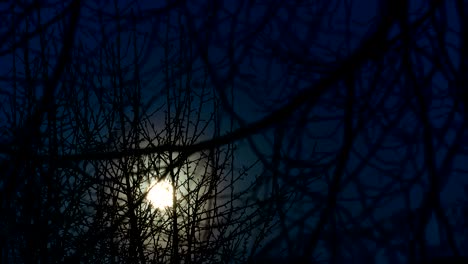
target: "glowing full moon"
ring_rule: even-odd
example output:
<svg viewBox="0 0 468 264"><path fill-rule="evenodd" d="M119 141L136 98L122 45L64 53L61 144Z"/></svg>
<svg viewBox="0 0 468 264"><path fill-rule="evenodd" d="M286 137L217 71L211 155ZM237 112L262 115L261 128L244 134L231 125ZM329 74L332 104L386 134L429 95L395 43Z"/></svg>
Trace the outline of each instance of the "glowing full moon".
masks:
<svg viewBox="0 0 468 264"><path fill-rule="evenodd" d="M161 182L156 182L150 185L148 189L147 199L151 205L157 208L162 209L166 207L169 207L173 205L173 192L172 185L167 181L159 181Z"/></svg>

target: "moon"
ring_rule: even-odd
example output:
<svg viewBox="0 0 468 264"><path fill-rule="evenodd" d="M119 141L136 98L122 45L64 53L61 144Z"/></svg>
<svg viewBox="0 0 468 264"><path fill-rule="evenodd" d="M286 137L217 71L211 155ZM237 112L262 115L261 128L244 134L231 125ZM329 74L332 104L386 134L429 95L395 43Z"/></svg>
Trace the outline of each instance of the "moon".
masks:
<svg viewBox="0 0 468 264"><path fill-rule="evenodd" d="M173 189L171 184L167 181L163 180L164 181L155 182L148 187L148 193L146 198L152 206L159 209L163 209L167 207L171 207L173 204Z"/></svg>

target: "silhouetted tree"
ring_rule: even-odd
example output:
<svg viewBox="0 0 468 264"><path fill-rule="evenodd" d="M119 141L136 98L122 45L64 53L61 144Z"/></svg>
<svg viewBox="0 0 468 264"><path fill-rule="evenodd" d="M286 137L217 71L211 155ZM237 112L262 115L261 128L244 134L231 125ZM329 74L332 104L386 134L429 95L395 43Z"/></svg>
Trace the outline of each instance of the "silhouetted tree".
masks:
<svg viewBox="0 0 468 264"><path fill-rule="evenodd" d="M466 226L464 210L453 202L452 194L461 194L465 169L466 138L466 18L468 8L463 1L312 1L114 1L110 3L73 1L0 4L1 19L7 26L0 29L1 82L0 143L0 242L2 263L20 262L187 263L283 261L345 263L375 263L384 258L393 263L423 263L446 257L464 258ZM174 192L172 208L154 209L146 201L148 183L159 180L169 180ZM437 232L437 239L428 239L430 232Z"/></svg>

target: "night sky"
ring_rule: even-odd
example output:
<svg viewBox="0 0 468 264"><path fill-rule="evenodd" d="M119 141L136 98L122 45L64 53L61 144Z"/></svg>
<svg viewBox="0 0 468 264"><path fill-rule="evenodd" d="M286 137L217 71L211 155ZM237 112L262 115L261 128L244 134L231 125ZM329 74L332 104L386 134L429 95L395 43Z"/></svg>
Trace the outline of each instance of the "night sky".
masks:
<svg viewBox="0 0 468 264"><path fill-rule="evenodd" d="M466 217L468 100L466 89L468 72L467 31L468 4L461 1L370 1L360 0L328 1L308 0L85 1L2 1L0 10L0 263L437 263L436 258L465 256L468 246ZM169 203L157 208L149 200L149 187L162 180L170 185Z"/></svg>

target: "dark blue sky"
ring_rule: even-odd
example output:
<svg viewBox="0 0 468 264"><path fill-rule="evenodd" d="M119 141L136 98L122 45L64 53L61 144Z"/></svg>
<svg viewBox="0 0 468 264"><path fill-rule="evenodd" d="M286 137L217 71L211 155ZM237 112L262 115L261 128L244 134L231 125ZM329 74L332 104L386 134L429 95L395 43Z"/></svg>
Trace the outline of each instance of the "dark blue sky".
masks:
<svg viewBox="0 0 468 264"><path fill-rule="evenodd" d="M191 108L185 117L209 119L214 108L220 107L218 138L238 145L235 163L237 170L261 160L236 187L242 190L258 177L263 177L266 183L245 197L245 202L252 198L265 199L274 192L272 184L274 178L291 199L282 206L288 209L283 220L278 208L275 214L292 240L304 236L304 240L293 243L298 251L309 242L327 203L333 200L335 224L327 221L320 235L329 237L334 227L342 242L343 261L355 252L349 241L370 239L351 234L353 230L395 223L395 232L387 237L375 231L375 237L400 243L413 230L405 220L411 211L418 216L436 181L439 188L436 192L447 219L458 201L465 199L466 173L465 163L466 103L463 99L463 59L461 31L463 19L454 1L446 1L433 12L428 1L409 1L407 20L398 20L399 1L225 1L175 1L174 8L163 1L100 1L83 3L72 54L74 70L82 71L82 93L89 87L91 105L114 100L105 90L112 89L113 79L109 52L120 52L124 82L132 82L137 64L140 75L141 99L139 109L148 114L161 109L146 121L155 127L154 131L163 130L168 113L177 113L176 101L192 93L206 92L207 97L216 98L195 111ZM9 50L17 38L8 38L8 30L14 27L12 17L4 18L0 39L8 39L0 48L0 74L3 85L0 89L2 140L7 143L16 136L9 128L14 123L23 123L29 106L22 95L13 100L13 62L16 68L16 84L34 88L36 101L41 101L45 82L39 79L27 84L26 64L35 75L42 60L40 50L46 48L49 58L46 72L52 73L62 46L63 25L52 24L46 36L48 46L36 35L15 50L15 60ZM442 217L431 216L427 230L427 243L431 246L439 244ZM380 254L406 255L409 249L379 242ZM41 21L47 21L56 16L57 10L52 7L41 12ZM210 141L215 131L211 125L197 142ZM133 94L123 96L129 102L125 109L129 117L133 116L131 101ZM378 37L387 20L393 21L382 41ZM67 86L60 84L54 90L58 98L66 92ZM37 15L28 17L30 30L36 29ZM190 91L178 93L174 89L182 89L182 83L190 83ZM337 178L339 190L335 198L331 187ZM9 108L16 104L25 106L18 114ZM273 238L281 233L281 242L287 241L280 228L273 232ZM115 24L116 3L119 7L120 25ZM107 139L111 133L108 126L100 131ZM332 250L334 241L317 246ZM133 31L133 14L137 14L136 35ZM21 51L30 47L28 62ZM95 108L97 115L110 110ZM24 30L26 23L23 19L18 29ZM457 237L458 247L463 248L462 239ZM7 4L0 3L0 10L7 10ZM61 81L66 82L70 76L63 74ZM104 66L94 62L103 57ZM170 62L172 73L164 72ZM116 34L119 26L122 33L119 40ZM351 140L350 148L346 148L347 140ZM460 228L450 219L454 229ZM115 48L119 41L121 46L119 51ZM196 97L193 104L201 103Z"/></svg>

